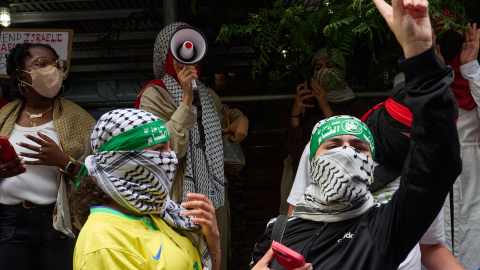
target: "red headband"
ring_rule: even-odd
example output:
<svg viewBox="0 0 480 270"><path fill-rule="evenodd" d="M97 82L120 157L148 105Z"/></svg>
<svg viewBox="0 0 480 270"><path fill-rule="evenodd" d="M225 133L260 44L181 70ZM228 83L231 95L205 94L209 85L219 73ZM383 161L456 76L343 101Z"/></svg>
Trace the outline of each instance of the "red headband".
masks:
<svg viewBox="0 0 480 270"><path fill-rule="evenodd" d="M363 122L365 122L369 115L375 110L383 106L385 102L381 102L383 103L380 103L376 105L361 117L363 118L359 119Z"/></svg>
<svg viewBox="0 0 480 270"><path fill-rule="evenodd" d="M385 107L388 113L396 120L410 127L411 127L412 123L412 120L413 116L410 110L406 107L398 103L389 97L385 103Z"/></svg>
<svg viewBox="0 0 480 270"><path fill-rule="evenodd" d="M391 115L395 120L408 126L411 127L412 123L412 114L408 108L404 106L390 98L389 98L384 102L380 103L376 105L364 115L361 119L361 121L365 122L367 118L371 113L373 111L383 106L385 106L386 109L389 115Z"/></svg>

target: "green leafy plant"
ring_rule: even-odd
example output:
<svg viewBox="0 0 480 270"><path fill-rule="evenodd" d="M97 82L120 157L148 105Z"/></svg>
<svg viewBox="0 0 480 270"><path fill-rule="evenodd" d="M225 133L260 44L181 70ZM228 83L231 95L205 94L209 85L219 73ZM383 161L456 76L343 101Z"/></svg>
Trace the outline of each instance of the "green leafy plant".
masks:
<svg viewBox="0 0 480 270"><path fill-rule="evenodd" d="M223 25L220 30L216 42L229 42L238 37L244 37L256 52L256 63L252 68L252 76L268 76L269 86L279 84L274 80L290 78L298 78L301 73L310 71L310 60L314 52L321 47L337 47L351 65L374 66L378 70L372 72L377 74L364 74L368 77L378 79L381 84L373 87L378 89L386 89L396 72L396 61L385 70L379 74L377 65L386 65L385 61L397 58L401 55L401 50L386 23L371 0L344 0L290 1L276 0L270 9L263 9L251 14L244 24L237 24ZM444 21L444 28L464 29L467 18L463 5L453 0L429 0L431 17L438 21ZM461 21L456 22L442 14L443 8L447 8L457 14ZM356 62L359 54L363 54L360 62ZM363 85L360 89L371 89L372 87ZM358 77L354 74L348 78Z"/></svg>

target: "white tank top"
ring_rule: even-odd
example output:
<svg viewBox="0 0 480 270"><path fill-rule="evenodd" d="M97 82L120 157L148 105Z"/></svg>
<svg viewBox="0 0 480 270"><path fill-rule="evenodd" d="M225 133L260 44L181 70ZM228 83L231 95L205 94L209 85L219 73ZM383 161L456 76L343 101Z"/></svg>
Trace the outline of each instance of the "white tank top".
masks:
<svg viewBox="0 0 480 270"><path fill-rule="evenodd" d="M12 205L20 203L25 200L38 204L44 205L54 203L57 196L57 173L58 167L54 166L34 165L26 165L27 172L14 177L0 179L0 204ZM18 142L22 142L37 146L37 144L23 136L27 134L38 137L37 132L38 131L54 140L58 144L59 138L52 121L43 125L35 127L22 127L16 124L9 139L17 154L21 152L28 153L39 153L17 145ZM30 158L24 157L24 160L36 160Z"/></svg>

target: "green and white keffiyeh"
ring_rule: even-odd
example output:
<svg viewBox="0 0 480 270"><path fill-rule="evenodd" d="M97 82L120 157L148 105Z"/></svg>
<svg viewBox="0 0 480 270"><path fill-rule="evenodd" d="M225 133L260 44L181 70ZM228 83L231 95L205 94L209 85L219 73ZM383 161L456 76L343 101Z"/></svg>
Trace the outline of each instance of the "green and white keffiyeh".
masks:
<svg viewBox="0 0 480 270"><path fill-rule="evenodd" d="M169 132L161 120L153 114L145 111L134 109L120 109L108 112L101 117L94 128L91 137L91 146L95 154L87 157L85 164L88 174L96 179L98 184L104 192L122 206L131 211L142 214L158 215L169 225L182 231L198 248L203 265L211 270L211 262L202 232L201 226L190 221L190 217L185 217L180 214L186 209L170 199L169 193L178 159L173 151L169 152L146 151L142 149L170 140Z"/></svg>
<svg viewBox="0 0 480 270"><path fill-rule="evenodd" d="M365 124L355 117L344 115L330 117L318 122L313 129L310 144L310 184L293 211L293 215L305 219L324 222L336 222L358 217L373 205L373 198L368 189L373 180L374 163L372 158L350 146L338 147L327 151L313 158L314 154L325 139L340 135L354 135L367 142L374 158L375 152L374 142L371 132Z"/></svg>

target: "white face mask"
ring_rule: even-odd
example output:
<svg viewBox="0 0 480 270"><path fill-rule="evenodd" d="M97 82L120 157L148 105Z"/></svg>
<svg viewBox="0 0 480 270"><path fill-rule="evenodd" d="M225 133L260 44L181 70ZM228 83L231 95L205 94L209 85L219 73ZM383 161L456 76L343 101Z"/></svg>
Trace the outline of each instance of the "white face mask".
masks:
<svg viewBox="0 0 480 270"><path fill-rule="evenodd" d="M35 89L36 92L45 97L50 98L55 97L58 93L62 85L64 74L61 70L51 65L29 71L23 70L23 71L30 74L32 80L32 84L28 84L27 82L23 81L21 82L28 85Z"/></svg>

